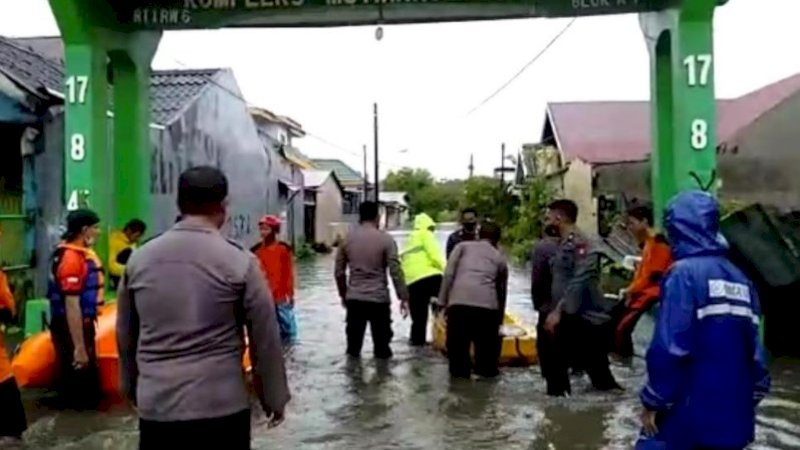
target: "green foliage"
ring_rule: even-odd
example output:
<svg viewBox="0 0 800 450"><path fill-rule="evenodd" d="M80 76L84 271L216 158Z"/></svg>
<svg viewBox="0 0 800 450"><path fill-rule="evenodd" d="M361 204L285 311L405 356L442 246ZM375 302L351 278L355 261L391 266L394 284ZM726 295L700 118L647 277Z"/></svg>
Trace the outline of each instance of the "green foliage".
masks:
<svg viewBox="0 0 800 450"><path fill-rule="evenodd" d="M295 260L303 260L308 259L316 255L316 253L313 248L308 242L304 242L295 249Z"/></svg>
<svg viewBox="0 0 800 450"><path fill-rule="evenodd" d="M382 189L386 191L405 192L408 196L410 212L412 216L421 213L426 213L437 220L450 221L454 219L453 211L457 210L463 197L464 182L460 180L435 181L430 172L424 169L415 169L405 168L398 171L390 171L383 183Z"/></svg>
<svg viewBox="0 0 800 450"><path fill-rule="evenodd" d="M518 195L514 195L505 187L501 186L497 179L483 177L477 177L467 181L464 198L464 206L475 208L484 219L492 220L500 225L503 230L503 243L510 251L512 258L521 261L526 260L535 241L541 235L544 217L547 207L553 198L553 193L544 179L532 179L522 186Z"/></svg>
<svg viewBox="0 0 800 450"><path fill-rule="evenodd" d="M519 203L515 209L506 240L510 248L511 256L518 261L526 261L535 242L542 234L544 221L548 205L554 200L554 193L543 178L535 178L530 180L522 187L519 197Z"/></svg>

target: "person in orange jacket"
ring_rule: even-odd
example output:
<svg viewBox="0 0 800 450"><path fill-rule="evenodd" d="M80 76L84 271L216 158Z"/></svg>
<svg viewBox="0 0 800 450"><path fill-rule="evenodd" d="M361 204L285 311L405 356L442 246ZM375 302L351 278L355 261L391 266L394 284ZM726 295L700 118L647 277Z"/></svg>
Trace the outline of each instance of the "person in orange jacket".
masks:
<svg viewBox="0 0 800 450"><path fill-rule="evenodd" d="M251 250L257 256L273 296L277 311L277 317L283 342L288 344L294 343L297 337L297 326L294 311L294 266L293 255L291 247L277 238L281 228L281 220L277 217L269 215L262 218L259 222L259 227L262 241Z"/></svg>
<svg viewBox="0 0 800 450"><path fill-rule="evenodd" d="M627 359L633 356L632 333L638 321L644 313L657 303L660 297L660 285L662 279L668 270L672 261L670 247L665 237L654 230L653 225L653 213L651 208L647 206L635 206L627 212L627 227L634 235L642 249L641 261L636 270L633 281L625 291L625 297L624 310L617 325L614 338L614 348L617 359Z"/></svg>
<svg viewBox="0 0 800 450"><path fill-rule="evenodd" d="M4 336L4 331L0 327L0 448L2 446L4 439L11 439L18 440L27 427L26 418L19 391L11 369L11 361L7 352ZM8 323L13 319L15 312L15 300L10 288L5 273L0 269L0 325ZM0 237L2 237L2 231L0 231Z"/></svg>

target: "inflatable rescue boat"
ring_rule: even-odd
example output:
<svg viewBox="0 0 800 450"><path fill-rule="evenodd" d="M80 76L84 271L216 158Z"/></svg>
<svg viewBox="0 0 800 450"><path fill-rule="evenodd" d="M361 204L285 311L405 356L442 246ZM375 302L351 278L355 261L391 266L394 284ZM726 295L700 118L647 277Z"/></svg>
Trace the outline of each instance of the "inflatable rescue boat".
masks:
<svg viewBox="0 0 800 450"><path fill-rule="evenodd" d="M19 388L50 388L55 382L57 375L56 353L48 330L34 335L23 342L12 362L12 370ZM109 304L99 308L96 329L96 352L102 391L107 394L115 394L119 392L119 356L117 347L116 334L117 304ZM243 367L246 371L250 371L250 364L249 353L245 351L243 362Z"/></svg>
<svg viewBox="0 0 800 450"><path fill-rule="evenodd" d="M535 330L529 328L522 325L519 319L506 312L500 331L502 338L502 345L500 359L500 366L527 366L536 364L538 359ZM441 315L437 315L434 320L433 338L433 348L446 354L446 322Z"/></svg>

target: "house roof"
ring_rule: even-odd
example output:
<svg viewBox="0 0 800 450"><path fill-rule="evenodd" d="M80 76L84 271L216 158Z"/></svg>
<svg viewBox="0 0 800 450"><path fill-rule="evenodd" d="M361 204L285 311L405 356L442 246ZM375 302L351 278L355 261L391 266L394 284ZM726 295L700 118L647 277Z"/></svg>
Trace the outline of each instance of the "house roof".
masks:
<svg viewBox="0 0 800 450"><path fill-rule="evenodd" d="M308 189L316 189L323 185L328 180L331 176L342 191L342 186L335 173L329 170L302 170L304 183L304 187Z"/></svg>
<svg viewBox="0 0 800 450"><path fill-rule="evenodd" d="M598 102L582 102L548 103L547 118L550 122L558 145L567 160L577 158L593 164L639 161L647 159L651 149L650 130L650 103L646 101L602 101ZM717 100L717 141L721 143L730 141L763 115L800 90L800 73L735 99Z"/></svg>
<svg viewBox="0 0 800 450"><path fill-rule="evenodd" d="M312 162L316 168L322 170L333 171L343 185L359 185L363 184L363 177L359 172L349 166L341 160L333 159L312 159Z"/></svg>
<svg viewBox="0 0 800 450"><path fill-rule="evenodd" d="M44 87L63 93L64 61L64 46L60 37L15 38L11 39L0 37L0 70L8 68L25 82L32 84L34 88ZM201 92L208 85L215 82L214 77L225 69L190 69L180 70L152 71L150 93L151 107L151 121L160 124L167 124L183 111Z"/></svg>
<svg viewBox="0 0 800 450"><path fill-rule="evenodd" d="M44 92L48 89L57 92L61 92L64 74L62 65L49 59L26 46L18 43L14 40L0 36L0 70L33 92Z"/></svg>
<svg viewBox="0 0 800 450"><path fill-rule="evenodd" d="M206 87L215 82L215 78L218 74L227 69L191 69L187 70L154 71L151 76L151 87L150 92L152 120L157 123L166 124L170 122L177 116L192 102L197 98Z"/></svg>
<svg viewBox="0 0 800 450"><path fill-rule="evenodd" d="M396 204L407 209L408 205L406 200L407 196L407 192L379 192L379 203L385 203Z"/></svg>
<svg viewBox="0 0 800 450"><path fill-rule="evenodd" d="M293 119L287 116L278 115L271 111L260 107L250 107L249 112L254 118L263 120L267 122L273 123L285 126L294 137L304 137L306 133L303 129L301 124Z"/></svg>

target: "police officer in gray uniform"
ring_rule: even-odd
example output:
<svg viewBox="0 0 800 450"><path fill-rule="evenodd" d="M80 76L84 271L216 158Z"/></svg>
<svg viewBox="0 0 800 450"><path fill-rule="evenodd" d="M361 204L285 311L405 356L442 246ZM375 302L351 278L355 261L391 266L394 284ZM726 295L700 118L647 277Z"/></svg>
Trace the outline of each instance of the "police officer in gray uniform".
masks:
<svg viewBox="0 0 800 450"><path fill-rule="evenodd" d="M546 339L552 343L542 359L542 370L547 379L549 395L562 396L570 394L569 363L573 352L587 372L595 389L603 391L621 389L610 371L607 350L608 337L606 331L610 317L605 307L599 282L601 253L596 245L576 228L578 206L570 200L558 200L549 205L545 225L557 229L561 240L552 261L552 304L545 323Z"/></svg>
<svg viewBox="0 0 800 450"><path fill-rule="evenodd" d="M290 398L274 303L255 256L237 244L227 240L219 230L225 222L228 185L225 176L216 168L200 166L185 171L179 178L178 202L183 218L173 228L150 241L132 254L121 281L118 302L117 332L123 393L136 405L139 417L140 450L191 447L237 449L250 449L251 405L247 380L242 365L246 335L252 368L252 385L271 428L283 422L285 406Z"/></svg>

